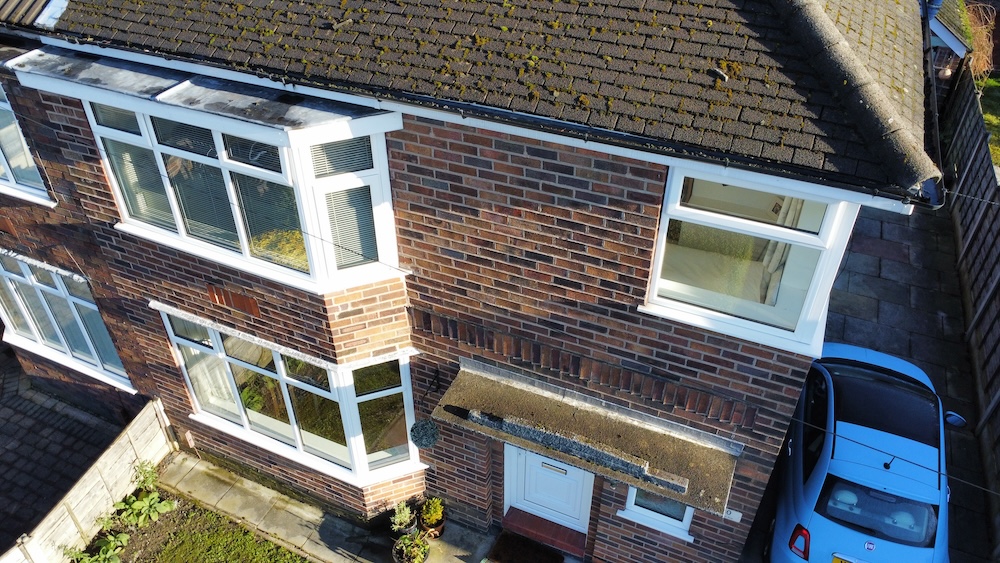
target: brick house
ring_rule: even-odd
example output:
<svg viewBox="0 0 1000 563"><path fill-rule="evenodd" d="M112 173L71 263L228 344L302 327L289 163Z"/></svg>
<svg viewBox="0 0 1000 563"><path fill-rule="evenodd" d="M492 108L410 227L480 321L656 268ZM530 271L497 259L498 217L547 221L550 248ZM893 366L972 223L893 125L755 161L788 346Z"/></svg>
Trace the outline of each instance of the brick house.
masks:
<svg viewBox="0 0 1000 563"><path fill-rule="evenodd" d="M296 2L255 0L218 6L179 0L72 1L60 4L9 3L6 17L0 235L0 317L24 367L42 384L105 416L127 418L148 397L161 397L181 445L364 521L400 500L424 493L444 496L452 519L481 529L498 523L594 561L735 560L741 552L810 362L822 347L829 293L861 205L901 212L941 203L940 173L924 151L920 15L917 3L851 2L822 6L810 0L730 2Z"/></svg>

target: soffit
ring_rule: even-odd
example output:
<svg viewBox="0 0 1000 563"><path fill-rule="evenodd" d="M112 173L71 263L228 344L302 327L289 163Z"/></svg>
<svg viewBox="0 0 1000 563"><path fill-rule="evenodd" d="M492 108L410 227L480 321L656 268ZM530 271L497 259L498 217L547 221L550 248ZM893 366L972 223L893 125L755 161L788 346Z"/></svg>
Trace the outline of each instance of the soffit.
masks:
<svg viewBox="0 0 1000 563"><path fill-rule="evenodd" d="M912 146L866 134L874 127L827 82L828 68L812 65L805 40L783 18L785 0L650 0L643 2L425 1L246 0L238 9L220 11L215 4L187 0L73 0L55 30L91 45L107 45L238 70L273 79L445 108L459 104L464 110L566 133L699 160L730 161L735 166L870 192L876 189L903 197L914 176L928 175L926 167L914 171L885 166L887 154L904 167L915 160ZM881 55L893 49L868 41L887 29L875 15L892 15L896 0L865 0L865 5L879 6L870 18L849 18L848 39L878 77L896 77L895 66L882 71ZM911 110L923 90L914 87L902 102ZM910 62L914 44L907 39L898 45ZM850 35L854 25L871 26L855 40ZM895 26L912 35L909 15ZM908 113L904 121L908 129L920 122ZM913 130L918 148L923 135ZM872 143L887 147L873 151Z"/></svg>
<svg viewBox="0 0 1000 563"><path fill-rule="evenodd" d="M668 497L715 514L723 514L729 496L739 449L711 443L709 437L703 440L625 416L621 412L573 399L562 389L548 391L536 385L529 385L491 374L462 369L433 412L432 417L562 461L599 475Z"/></svg>

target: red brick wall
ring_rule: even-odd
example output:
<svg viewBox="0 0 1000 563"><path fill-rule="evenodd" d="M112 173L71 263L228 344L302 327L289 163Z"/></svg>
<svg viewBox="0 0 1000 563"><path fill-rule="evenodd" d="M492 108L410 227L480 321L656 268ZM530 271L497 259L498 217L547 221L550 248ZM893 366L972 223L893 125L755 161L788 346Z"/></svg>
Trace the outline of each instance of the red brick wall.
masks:
<svg viewBox="0 0 1000 563"><path fill-rule="evenodd" d="M0 214L11 229L0 229L0 247L62 269L82 275L88 279L96 302L128 373L141 369L145 360L129 329L128 312L132 305L116 293L109 269L98 246L98 234L109 219L107 209L94 203L93 193L102 190L103 172L94 144L79 137L89 129L78 103L23 87L10 75L0 72L0 80L15 112L29 147L41 171L48 193L58 204L53 208L27 202L18 198L0 195ZM143 394L151 394L154 387L135 377L132 384L141 392L139 396L129 395L57 364L25 352L17 351L19 361L41 391L57 394L65 400L110 420L121 422L134 416L144 404Z"/></svg>
<svg viewBox="0 0 1000 563"><path fill-rule="evenodd" d="M740 524L701 517L699 549L708 560L732 559L745 540L785 432L809 359L640 313L636 307L645 301L667 169L625 158L420 118L405 118L403 130L389 135L390 163L402 265L415 273L408 281L416 347L427 352L425 361L438 362L443 391L457 372L459 358L470 357L496 364L530 369L541 378L614 403L746 443L738 464L729 507L744 514ZM449 467L456 445L446 440L422 454L431 466L427 483L434 489L457 490L465 486L457 469ZM466 501L486 509L487 499L502 499L502 472L491 477L475 475L494 490L489 494L478 492ZM430 368L414 371L415 386L431 406L441 397L433 389ZM492 462L485 453L474 458L478 468Z"/></svg>

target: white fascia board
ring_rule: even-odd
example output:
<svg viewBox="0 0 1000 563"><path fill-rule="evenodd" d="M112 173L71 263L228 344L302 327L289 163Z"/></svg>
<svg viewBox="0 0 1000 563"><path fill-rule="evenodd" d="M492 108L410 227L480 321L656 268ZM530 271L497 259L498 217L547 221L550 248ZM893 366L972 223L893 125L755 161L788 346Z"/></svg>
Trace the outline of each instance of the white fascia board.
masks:
<svg viewBox="0 0 1000 563"><path fill-rule="evenodd" d="M78 45L59 39L42 37L43 44L166 68L297 93L405 114L520 136L531 139L585 149L667 166L704 167L718 174L730 174L734 177L781 186L788 185L792 190L812 192L823 189L822 195L865 206L907 215L913 212L914 206L894 199L884 198L839 188L713 164L704 163L571 137L553 134L435 109L280 82L230 70L204 66L193 63L90 45Z"/></svg>
<svg viewBox="0 0 1000 563"><path fill-rule="evenodd" d="M963 42L946 26L935 18L929 22L931 32L939 39L960 58L964 58L967 53L967 48Z"/></svg>

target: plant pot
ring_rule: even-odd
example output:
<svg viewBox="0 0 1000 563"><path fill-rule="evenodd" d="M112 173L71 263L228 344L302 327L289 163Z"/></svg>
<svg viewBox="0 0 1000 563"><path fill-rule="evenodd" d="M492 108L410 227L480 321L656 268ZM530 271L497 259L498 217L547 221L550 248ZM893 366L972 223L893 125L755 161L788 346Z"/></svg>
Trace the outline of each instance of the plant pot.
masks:
<svg viewBox="0 0 1000 563"><path fill-rule="evenodd" d="M430 539L434 539L439 537L443 532L444 527L446 519L442 518L439 523L433 526L426 525L421 519L419 525L420 529L426 532L426 537Z"/></svg>
<svg viewBox="0 0 1000 563"><path fill-rule="evenodd" d="M430 547L425 536L419 532L415 532L407 536L403 536L394 543L391 552L394 563L411 563L418 562L423 563L429 554ZM416 544L416 553L411 549L408 555L406 547L408 542L412 544Z"/></svg>
<svg viewBox="0 0 1000 563"><path fill-rule="evenodd" d="M406 527L397 531L390 528L390 537L394 542L403 536L408 535L416 531L418 527L418 518L414 517L409 526Z"/></svg>

